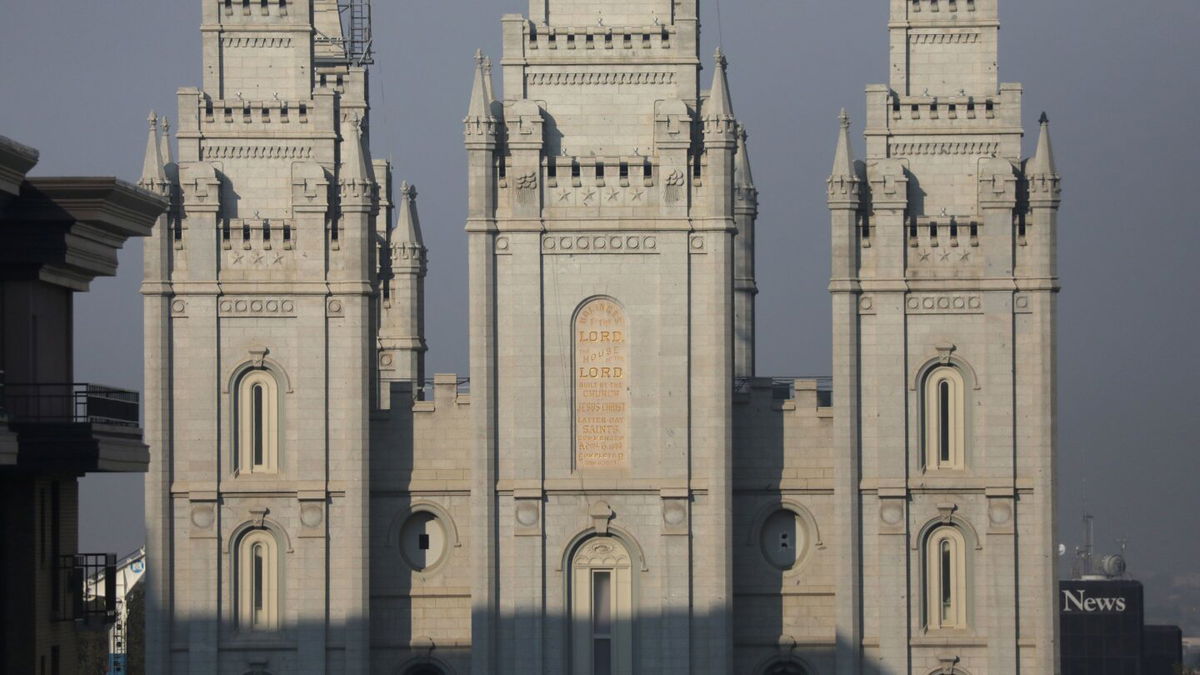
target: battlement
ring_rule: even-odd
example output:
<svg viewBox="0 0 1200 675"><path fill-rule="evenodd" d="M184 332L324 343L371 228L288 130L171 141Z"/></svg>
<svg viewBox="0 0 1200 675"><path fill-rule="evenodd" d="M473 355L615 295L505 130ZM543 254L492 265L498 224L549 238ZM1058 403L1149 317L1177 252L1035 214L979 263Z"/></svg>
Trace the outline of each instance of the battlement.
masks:
<svg viewBox="0 0 1200 675"><path fill-rule="evenodd" d="M215 15L222 24L235 25L253 25L258 26L285 23L293 25L308 25L307 4L292 0L208 0L216 5Z"/></svg>
<svg viewBox="0 0 1200 675"><path fill-rule="evenodd" d="M236 248L243 250L257 250L270 251L276 249L288 251L295 248L298 229L294 221L282 219L275 220L265 219L224 219L221 226L221 249L232 250Z"/></svg>
<svg viewBox="0 0 1200 675"><path fill-rule="evenodd" d="M974 19L986 13L978 11L981 4L975 0L909 0L906 4L908 21L957 21L965 18L969 20Z"/></svg>
<svg viewBox="0 0 1200 675"><path fill-rule="evenodd" d="M575 62L583 56L582 52L600 62L607 61L601 55L616 59L656 57L675 57L679 51L674 47L678 30L674 25L654 25L619 27L595 25L583 26L539 26L533 23L524 22L524 37L526 48L526 58L532 63Z"/></svg>
<svg viewBox="0 0 1200 675"><path fill-rule="evenodd" d="M707 151L697 154L689 152L679 165L664 164L663 156L625 155L603 156L543 156L537 169L524 172L514 168L514 157L501 156L496 163L496 184L500 191L502 210L506 202L515 209L518 204L530 203L542 191L545 208L549 211L579 208L591 209L594 216L605 218L645 216L647 212L659 213L662 207L683 207L696 202L696 197L705 187L705 177L709 161Z"/></svg>
<svg viewBox="0 0 1200 675"><path fill-rule="evenodd" d="M201 131L206 138L227 136L233 134L245 135L250 131L254 135L285 132L290 129L309 138L324 131L329 134L334 127L333 105L318 98L293 100L271 98L265 99L234 98L230 99L212 98L200 94L195 102L196 108L195 113ZM204 149L208 159L227 159L230 151L220 149L209 143ZM289 159L307 159L311 157L285 153L277 151L262 151L260 155L246 155L265 158L276 156ZM181 135L186 134L181 127Z"/></svg>
<svg viewBox="0 0 1200 675"><path fill-rule="evenodd" d="M874 159L887 157L910 158L947 157L956 156L965 158L1000 157L1016 161L1020 156L1022 90L1020 85L1005 83L995 95L971 95L961 91L947 96L912 96L900 94L882 85L870 87L867 93L867 158Z"/></svg>
<svg viewBox="0 0 1200 675"><path fill-rule="evenodd" d="M696 1L673 2L669 0L530 0L530 18L540 24L555 26L615 26L666 25L674 23L677 17L694 17L696 13Z"/></svg>

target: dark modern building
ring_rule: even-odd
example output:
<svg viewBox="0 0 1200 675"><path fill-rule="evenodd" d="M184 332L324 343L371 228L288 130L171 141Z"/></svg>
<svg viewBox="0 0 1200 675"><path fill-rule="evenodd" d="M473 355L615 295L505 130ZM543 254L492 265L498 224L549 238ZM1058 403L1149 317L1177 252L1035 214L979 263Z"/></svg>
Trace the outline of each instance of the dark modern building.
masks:
<svg viewBox="0 0 1200 675"><path fill-rule="evenodd" d="M48 675L76 673L78 631L105 627L116 615L112 594L86 598L85 583L113 575L116 555L78 552L78 478L91 472L145 472L149 453L142 437L138 393L77 381L73 377L73 304L77 293L86 292L92 279L117 273L117 252L129 237L146 236L167 205L164 199L110 177L27 177L38 158L37 151L0 136L0 673Z"/></svg>
<svg viewBox="0 0 1200 675"><path fill-rule="evenodd" d="M1143 586L1139 581L1098 577L1060 582L1059 597L1062 675L1178 675L1182 666L1182 632L1176 626L1148 626L1144 624Z"/></svg>

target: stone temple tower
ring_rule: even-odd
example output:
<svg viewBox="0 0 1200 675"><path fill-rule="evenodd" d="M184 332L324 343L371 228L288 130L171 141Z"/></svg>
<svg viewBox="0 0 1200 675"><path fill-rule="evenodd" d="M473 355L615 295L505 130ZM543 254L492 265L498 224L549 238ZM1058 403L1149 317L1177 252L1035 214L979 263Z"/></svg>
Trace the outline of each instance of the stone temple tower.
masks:
<svg viewBox="0 0 1200 675"><path fill-rule="evenodd" d="M711 63L711 90L702 91L696 1L532 0L528 17L504 16L503 97L494 101L489 64L480 57L464 136L470 163L469 208L471 414L473 429L471 503L473 672L731 672L731 384L734 374L734 267L739 255L738 221L751 222L754 214L735 201L735 177L749 186L748 162L736 162L740 140L721 53ZM612 610L612 625L588 617ZM738 267L751 286L750 267Z"/></svg>
<svg viewBox="0 0 1200 675"><path fill-rule="evenodd" d="M855 162L844 114L828 196L832 213L835 447L846 449L839 467L839 487L861 497L838 502L849 536L839 544L846 559L863 561L861 571L838 580L839 672L890 672L1053 673L1057 656L1053 566L1054 518L1056 255L1055 247L1059 184L1044 116L1035 158L1022 162L1021 86L997 82L998 0L891 0L891 83L867 88L866 160Z"/></svg>
<svg viewBox="0 0 1200 675"><path fill-rule="evenodd" d="M175 197L170 217L160 222L146 253L147 437L154 459L147 483L148 556L155 570L148 591L147 671L161 673L366 672L368 651L368 414L372 400L377 326L382 312L376 302L377 248L388 232L375 172L387 179L391 169L370 159L366 58L343 37L338 4L332 0L204 0L203 5L203 88L179 90L178 159L160 172L148 158L146 184L172 183L164 188ZM388 349L418 346L409 325L392 321ZM420 245L408 237L403 260ZM410 365L403 377L420 377Z"/></svg>

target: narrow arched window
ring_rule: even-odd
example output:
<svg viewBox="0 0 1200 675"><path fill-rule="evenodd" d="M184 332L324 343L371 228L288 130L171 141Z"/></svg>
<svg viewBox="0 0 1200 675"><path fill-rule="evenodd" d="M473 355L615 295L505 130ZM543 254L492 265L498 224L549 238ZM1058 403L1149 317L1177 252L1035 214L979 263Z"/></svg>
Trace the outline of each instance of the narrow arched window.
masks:
<svg viewBox="0 0 1200 675"><path fill-rule="evenodd" d="M573 672L591 675L615 675L632 672L632 616L633 606L630 556L621 542L611 537L597 537L586 542L577 552L571 565L572 651Z"/></svg>
<svg viewBox="0 0 1200 675"><path fill-rule="evenodd" d="M255 530L243 535L238 545L235 583L236 587L239 629L247 631L272 631L278 628L280 590L279 586L277 546L271 534L264 530Z"/></svg>
<svg viewBox="0 0 1200 675"><path fill-rule="evenodd" d="M276 473L278 464L278 389L275 379L265 371L252 371L241 378L238 388L235 409L237 430L236 449L237 458L235 463L238 472L243 474L262 473Z"/></svg>
<svg viewBox="0 0 1200 675"><path fill-rule="evenodd" d="M965 468L966 420L965 389L963 377L958 369L952 366L941 366L931 371L926 377L922 404L923 434L923 454L925 468L929 470L960 470Z"/></svg>
<svg viewBox="0 0 1200 675"><path fill-rule="evenodd" d="M967 624L967 573L965 540L957 527L945 526L934 530L928 537L925 554L926 577L925 582L925 601L926 624L930 630L957 629L965 628Z"/></svg>

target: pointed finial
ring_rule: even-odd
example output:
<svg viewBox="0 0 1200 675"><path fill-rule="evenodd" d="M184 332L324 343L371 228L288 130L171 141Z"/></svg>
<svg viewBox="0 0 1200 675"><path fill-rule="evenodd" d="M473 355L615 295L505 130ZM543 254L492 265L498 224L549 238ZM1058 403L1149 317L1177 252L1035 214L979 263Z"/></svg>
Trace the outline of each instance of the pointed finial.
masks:
<svg viewBox="0 0 1200 675"><path fill-rule="evenodd" d="M342 143L342 156L343 160L342 173L343 182L349 183L353 182L362 183L369 182L372 175L363 136L363 119L356 113L349 121L353 136L344 139Z"/></svg>
<svg viewBox="0 0 1200 675"><path fill-rule="evenodd" d="M158 119L155 112L152 110L147 120L149 124L148 136L140 182L143 186L156 188L166 184L166 177L159 133Z"/></svg>
<svg viewBox="0 0 1200 675"><path fill-rule="evenodd" d="M393 241L414 244L421 246L423 242L415 200L417 193L415 187L403 180L401 187L402 202L399 209L397 225L393 235Z"/></svg>
<svg viewBox="0 0 1200 675"><path fill-rule="evenodd" d="M734 117L733 109L727 77L727 60L722 50L718 47L714 54L714 58L716 66L705 117L730 118Z"/></svg>
<svg viewBox="0 0 1200 675"><path fill-rule="evenodd" d="M487 66L487 61L481 50L477 50L475 57L476 69L468 111L468 119L483 120L494 118L491 113L492 93L490 82L490 76Z"/></svg>
<svg viewBox="0 0 1200 675"><path fill-rule="evenodd" d="M744 125L739 124L737 128L737 146L734 165L735 185L741 188L753 188L754 184L748 152L748 133Z"/></svg>
<svg viewBox="0 0 1200 675"><path fill-rule="evenodd" d="M1056 167L1050 134L1048 117L1044 111L1039 118L1040 130L1038 142L1034 156L1028 163L1026 170L1028 175L1057 175Z"/></svg>
<svg viewBox="0 0 1200 675"><path fill-rule="evenodd" d="M857 173L855 169L853 150L850 140L850 119L844 108L839 115L839 133L831 179L843 178L849 180L857 180Z"/></svg>

